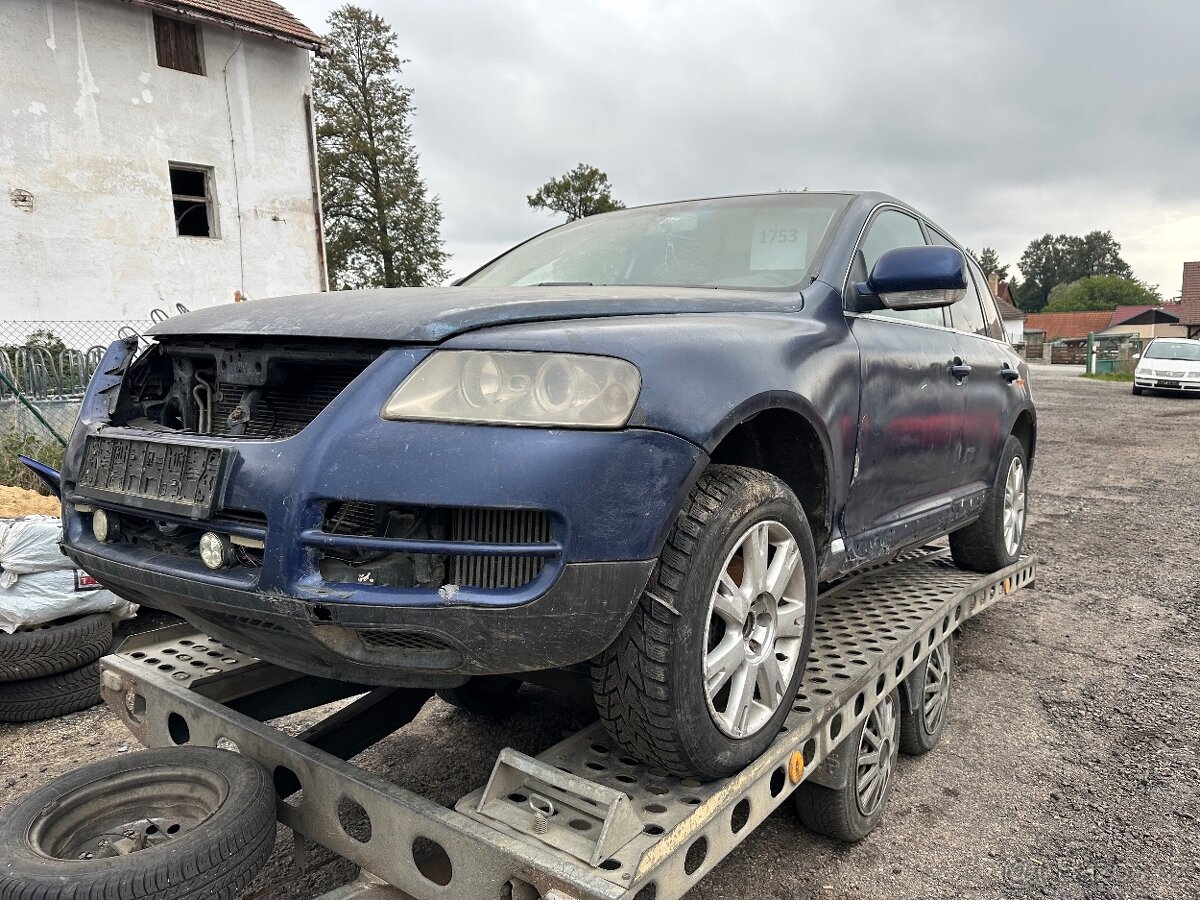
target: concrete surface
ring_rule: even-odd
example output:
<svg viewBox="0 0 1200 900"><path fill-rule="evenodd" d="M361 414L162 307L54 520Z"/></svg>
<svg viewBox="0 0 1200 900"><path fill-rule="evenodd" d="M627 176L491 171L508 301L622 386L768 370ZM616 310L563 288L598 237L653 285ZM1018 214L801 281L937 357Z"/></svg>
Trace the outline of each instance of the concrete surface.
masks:
<svg viewBox="0 0 1200 900"><path fill-rule="evenodd" d="M1200 515L1200 398L1132 397L1127 385L1091 381L1040 365L1031 376L1042 416L1034 475L1029 546L1043 558L1038 590L1020 593L967 625L960 647L958 679L943 744L927 757L901 760L895 792L882 828L856 847L843 847L805 833L785 805L692 892L694 898L1196 898L1200 889L1200 759L1197 754L1200 566L1197 538ZM542 691L529 690L515 719L499 724L479 721L434 700L411 726L359 757L360 764L447 804L485 780L497 751L506 744L533 753L591 718L588 709ZM53 722L0 728L0 804L77 765L135 747L103 708ZM287 831L281 828L275 856L248 896L257 900L303 900L349 879L353 872L345 862L326 856L305 876L294 871Z"/></svg>

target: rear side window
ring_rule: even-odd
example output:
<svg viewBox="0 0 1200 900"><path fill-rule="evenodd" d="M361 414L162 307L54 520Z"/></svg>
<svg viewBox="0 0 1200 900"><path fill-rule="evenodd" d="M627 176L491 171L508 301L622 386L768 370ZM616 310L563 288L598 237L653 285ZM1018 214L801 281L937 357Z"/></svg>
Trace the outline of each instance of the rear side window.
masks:
<svg viewBox="0 0 1200 900"><path fill-rule="evenodd" d="M990 293L986 280L979 282L978 278L973 278L971 272L982 273L969 257L964 253L968 270L966 295L949 308L952 326L960 331L987 336L993 336L981 302L980 290ZM954 247L954 243L931 227L927 229L933 245ZM998 325L999 319L992 304L992 311Z"/></svg>
<svg viewBox="0 0 1200 900"><path fill-rule="evenodd" d="M968 257L968 265L978 287L986 328L987 336L1004 341L1005 337L1003 326L991 288L990 283L977 263L972 259Z"/></svg>
<svg viewBox="0 0 1200 900"><path fill-rule="evenodd" d="M852 283L866 280L878 259L886 252L902 247L921 246L926 243L920 224L915 218L897 210L888 209L880 212L871 222L855 259L855 270L852 274ZM917 310L877 310L871 314L919 324L945 326L945 321L942 308Z"/></svg>

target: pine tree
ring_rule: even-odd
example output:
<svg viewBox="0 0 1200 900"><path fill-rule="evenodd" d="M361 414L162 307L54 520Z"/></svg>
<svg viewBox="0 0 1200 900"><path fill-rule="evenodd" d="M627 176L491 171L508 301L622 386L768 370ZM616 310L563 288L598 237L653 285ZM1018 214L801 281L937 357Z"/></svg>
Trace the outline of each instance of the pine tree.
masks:
<svg viewBox="0 0 1200 900"><path fill-rule="evenodd" d="M314 103L329 266L333 288L420 286L440 283L446 279L448 257L439 234L442 216L437 196L429 196L418 170L418 157L411 140L412 91L398 82L403 62L396 54L396 33L380 16L349 3L335 10L328 19L330 57L316 61L314 76Z"/></svg>

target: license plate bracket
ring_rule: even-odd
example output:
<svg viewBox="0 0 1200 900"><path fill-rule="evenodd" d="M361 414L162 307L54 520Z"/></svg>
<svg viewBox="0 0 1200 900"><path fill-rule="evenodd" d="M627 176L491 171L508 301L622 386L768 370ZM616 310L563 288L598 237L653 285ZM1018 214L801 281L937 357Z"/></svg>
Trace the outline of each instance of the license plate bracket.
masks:
<svg viewBox="0 0 1200 900"><path fill-rule="evenodd" d="M200 519L211 517L218 509L225 485L232 453L228 448L109 436L87 435L82 466L75 493L82 498L115 503L124 506Z"/></svg>

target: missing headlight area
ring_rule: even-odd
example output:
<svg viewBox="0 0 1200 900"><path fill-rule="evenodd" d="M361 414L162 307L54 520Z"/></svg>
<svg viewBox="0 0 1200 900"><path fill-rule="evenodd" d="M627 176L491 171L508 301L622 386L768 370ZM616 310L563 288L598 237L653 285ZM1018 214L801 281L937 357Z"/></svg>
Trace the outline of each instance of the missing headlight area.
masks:
<svg viewBox="0 0 1200 900"><path fill-rule="evenodd" d="M213 435L240 438L287 438L303 430L379 353L355 346L336 348L300 345L284 347L261 343L227 343L196 345L162 343L154 345L134 363L124 381L114 423L160 432Z"/></svg>
<svg viewBox="0 0 1200 900"><path fill-rule="evenodd" d="M327 534L423 541L511 545L550 544L551 524L547 512L534 510L424 507L380 504L358 501L334 501L327 506L322 528ZM493 590L521 587L537 578L545 566L545 557L502 554L383 552L349 547L324 549L319 561L323 580L338 583L367 584L396 587L440 588L447 585Z"/></svg>

